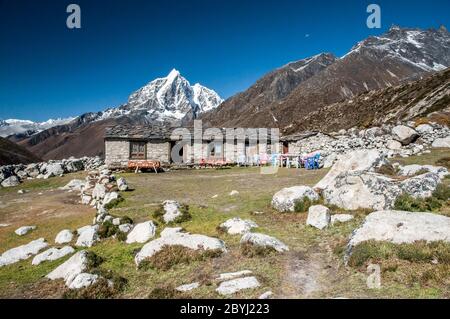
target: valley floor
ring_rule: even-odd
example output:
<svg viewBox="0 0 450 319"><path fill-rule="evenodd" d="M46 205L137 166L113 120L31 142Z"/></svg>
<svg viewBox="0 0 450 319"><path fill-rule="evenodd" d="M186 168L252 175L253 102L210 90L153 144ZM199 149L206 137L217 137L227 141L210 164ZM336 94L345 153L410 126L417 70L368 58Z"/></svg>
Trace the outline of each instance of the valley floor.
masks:
<svg viewBox="0 0 450 319"><path fill-rule="evenodd" d="M194 298L223 298L214 290L218 287L214 280L220 273L251 270L261 283L261 288L244 291L232 297L245 298L256 298L266 291L272 291L274 298L450 298L449 272L437 281L420 281L421 274L439 265L415 263L396 260L382 263L382 289L367 289L367 275L365 267L345 267L343 261L343 252L349 237L353 230L358 227L369 212L365 211L349 212L356 217L349 223L337 224L322 231L306 226L306 213L280 214L269 207L273 194L283 188L298 185L314 185L326 174L327 170L313 171L280 169L276 175L262 175L258 168L234 168L225 170L197 170L175 171L158 174L121 174L134 190L122 193L125 200L109 212L115 216L130 216L135 223L152 219L152 214L163 200L172 199L189 205L192 219L179 225L191 233L218 237L226 243L228 252L219 257L177 265L166 271L150 269L135 269L134 254L143 244L129 245L111 238L100 242L90 249L105 260L100 267L105 270L112 270L129 281L126 288L115 297L122 298L147 298L155 288L170 290L177 286L198 281L205 284L180 296ZM57 233L63 229L74 229L91 223L96 210L80 204L78 194L57 189L74 178L84 178L84 172L45 180L28 181L17 187L0 190L0 224L7 224L0 228L0 253L43 236L52 245ZM46 280L45 275L70 257L46 263L33 267L30 259L0 268L0 298L61 298L65 290L63 282ZM217 226L233 216L253 220L260 226L253 231L275 236L289 246L290 252L262 257L244 257L239 244L240 236L232 236L217 230ZM433 164L441 158L450 156L450 151L436 151L431 154L406 159L407 163ZM14 230L23 225L36 225L37 229L22 237L15 235ZM228 194L235 189L240 193L234 197ZM24 194L17 194L18 189L30 190ZM156 237L165 226L159 225ZM441 213L448 214L448 206Z"/></svg>

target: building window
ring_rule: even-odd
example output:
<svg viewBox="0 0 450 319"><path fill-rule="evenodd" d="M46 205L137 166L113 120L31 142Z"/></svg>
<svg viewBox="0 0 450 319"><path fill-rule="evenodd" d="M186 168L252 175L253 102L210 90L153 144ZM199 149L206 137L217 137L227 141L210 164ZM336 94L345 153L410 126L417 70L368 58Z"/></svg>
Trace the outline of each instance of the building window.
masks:
<svg viewBox="0 0 450 319"><path fill-rule="evenodd" d="M146 159L146 143L144 142L130 142L130 159L137 160L142 160Z"/></svg>

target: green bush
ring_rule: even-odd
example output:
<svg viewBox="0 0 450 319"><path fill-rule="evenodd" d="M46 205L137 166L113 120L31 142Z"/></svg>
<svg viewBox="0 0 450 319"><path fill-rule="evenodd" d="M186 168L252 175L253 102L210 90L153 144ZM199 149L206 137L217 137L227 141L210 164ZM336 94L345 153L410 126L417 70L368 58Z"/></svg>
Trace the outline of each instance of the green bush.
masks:
<svg viewBox="0 0 450 319"><path fill-rule="evenodd" d="M132 219L128 216L124 216L120 218L120 224L132 224L134 223Z"/></svg>
<svg viewBox="0 0 450 319"><path fill-rule="evenodd" d="M417 199L407 194L401 194L396 200L394 204L394 209L397 210L408 211L413 212L434 211L438 210L442 207L443 203L437 198L433 196L425 199Z"/></svg>
<svg viewBox="0 0 450 319"><path fill-rule="evenodd" d="M181 294L174 287L166 285L162 285L164 286L159 286L152 289L148 296L148 299L174 299L177 295Z"/></svg>
<svg viewBox="0 0 450 319"><path fill-rule="evenodd" d="M439 200L444 201L448 201L450 198L450 187L447 185L442 183L438 185L436 189L433 193L433 197L434 197Z"/></svg>
<svg viewBox="0 0 450 319"><path fill-rule="evenodd" d="M68 289L64 292L63 297L65 299L106 299L113 298L117 293L115 289L109 285L108 281L104 278L100 278L93 284L85 288L79 289Z"/></svg>
<svg viewBox="0 0 450 319"><path fill-rule="evenodd" d="M442 158L437 161L436 160L436 165L446 167L448 169L450 169L450 157L445 157L443 158Z"/></svg>
<svg viewBox="0 0 450 319"><path fill-rule="evenodd" d="M104 208L108 210L112 209L117 206L122 202L125 200L121 197L117 197L119 198L114 199L108 203L109 204L104 205Z"/></svg>
<svg viewBox="0 0 450 319"><path fill-rule="evenodd" d="M303 199L299 200L296 201L295 204L294 208L295 212L299 213L303 213L308 211L310 207L314 205L313 201L308 197L305 196Z"/></svg>
<svg viewBox="0 0 450 319"><path fill-rule="evenodd" d="M104 259L93 252L92 251L88 251L86 256L87 258L87 268L86 272L89 272L98 267L103 263Z"/></svg>
<svg viewBox="0 0 450 319"><path fill-rule="evenodd" d="M110 221L104 221L99 227L97 232L98 236L102 239L108 238L113 236L119 232L119 228Z"/></svg>
<svg viewBox="0 0 450 319"><path fill-rule="evenodd" d="M376 170L377 173L384 175L392 176L397 175L398 171L392 164L388 163L386 164L384 164L378 168Z"/></svg>
<svg viewBox="0 0 450 319"><path fill-rule="evenodd" d="M118 240L122 242L125 242L127 238L127 233L125 233L119 230L116 234L117 241Z"/></svg>
<svg viewBox="0 0 450 319"><path fill-rule="evenodd" d="M181 204L180 209L181 215L179 216L173 221L167 224L177 224L182 223L188 221L192 219L192 217L189 211L189 206L185 204ZM153 212L152 217L158 221L163 224L165 224L163 217L165 213L163 205L161 205Z"/></svg>

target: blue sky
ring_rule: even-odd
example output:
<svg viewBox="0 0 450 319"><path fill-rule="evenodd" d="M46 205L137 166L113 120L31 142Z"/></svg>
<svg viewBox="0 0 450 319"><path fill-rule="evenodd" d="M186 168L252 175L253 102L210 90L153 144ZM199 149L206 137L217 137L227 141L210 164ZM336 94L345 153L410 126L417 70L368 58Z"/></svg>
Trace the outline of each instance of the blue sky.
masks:
<svg viewBox="0 0 450 319"><path fill-rule="evenodd" d="M224 98L246 89L266 72L290 62L323 52L332 52L339 56L344 55L358 40L385 32L393 23L401 26L431 28L443 24L450 28L450 0L409 1L349 0L336 1L268 0L160 0L107 1L103 0L0 0L0 118L21 118L40 121L52 118L78 115L88 111L97 111L126 102L130 93L157 77L165 76L172 68L176 68L193 84L198 82L217 91ZM82 29L72 30L66 28L66 6L75 2L81 6ZM382 29L368 29L366 8L369 3L378 3L382 10Z"/></svg>

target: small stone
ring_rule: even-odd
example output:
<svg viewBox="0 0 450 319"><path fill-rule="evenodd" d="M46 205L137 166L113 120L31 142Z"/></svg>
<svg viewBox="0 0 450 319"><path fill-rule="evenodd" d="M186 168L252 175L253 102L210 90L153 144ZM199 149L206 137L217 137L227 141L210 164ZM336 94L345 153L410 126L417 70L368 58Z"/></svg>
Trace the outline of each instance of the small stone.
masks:
<svg viewBox="0 0 450 319"><path fill-rule="evenodd" d="M128 185L126 181L126 180L122 177L118 179L117 182L118 189L121 191L127 191L129 189Z"/></svg>
<svg viewBox="0 0 450 319"><path fill-rule="evenodd" d="M325 228L330 224L331 220L330 211L327 207L320 205L310 206L308 213L308 215L306 223L307 225L312 226L321 230Z"/></svg>
<svg viewBox="0 0 450 319"><path fill-rule="evenodd" d="M66 229L61 231L60 231L55 238L55 243L58 244L63 244L70 243L73 239L73 234L70 230Z"/></svg>
<svg viewBox="0 0 450 319"><path fill-rule="evenodd" d="M257 298L260 299L271 299L272 295L273 297L273 293L272 291L268 291L264 293Z"/></svg>
<svg viewBox="0 0 450 319"><path fill-rule="evenodd" d="M224 273L220 274L218 278L216 278L216 280L221 281L225 281L241 277L247 276L252 274L252 271L248 270L243 270L243 271L228 273Z"/></svg>
<svg viewBox="0 0 450 319"><path fill-rule="evenodd" d="M69 289L79 289L88 287L98 281L99 276L94 274L84 273L80 273L71 281L69 285L68 284Z"/></svg>
<svg viewBox="0 0 450 319"><path fill-rule="evenodd" d="M15 230L15 233L20 236L24 236L25 235L31 231L37 228L35 227L37 226L23 226Z"/></svg>
<svg viewBox="0 0 450 319"><path fill-rule="evenodd" d="M253 289L259 287L260 285L259 281L255 277L251 276L253 277L248 277L235 279L228 281L222 282L216 290L219 294L224 295L230 295L242 290L247 289Z"/></svg>
<svg viewBox="0 0 450 319"><path fill-rule="evenodd" d="M275 249L276 251L281 252L287 251L289 250L288 246L283 243L279 240L273 237L264 234L254 233L247 233L245 234L244 234L240 241L241 244L248 243L258 246L265 247L270 247Z"/></svg>
<svg viewBox="0 0 450 319"><path fill-rule="evenodd" d="M348 222L354 219L354 216L349 214L336 214L331 216L331 224L339 223L343 223Z"/></svg>
<svg viewBox="0 0 450 319"><path fill-rule="evenodd" d="M123 225L119 225L119 231L123 232L124 233L129 233L131 231L132 227L132 225L130 224L121 224Z"/></svg>
<svg viewBox="0 0 450 319"><path fill-rule="evenodd" d="M175 288L176 290L182 292L186 292L197 288L201 285L197 282L195 282L193 283L179 286Z"/></svg>
<svg viewBox="0 0 450 319"><path fill-rule="evenodd" d="M228 220L220 225L220 228L224 229L227 233L231 235L242 234L249 232L253 228L259 227L258 226L255 222L248 220L243 220L239 218L234 218Z"/></svg>
<svg viewBox="0 0 450 319"><path fill-rule="evenodd" d="M236 190L232 190L229 194L229 196L235 196L239 195L239 192Z"/></svg>
<svg viewBox="0 0 450 319"><path fill-rule="evenodd" d="M64 247L60 249L56 248L51 248L35 256L32 261L32 265L38 265L45 261L51 261L59 259L67 255L71 254L75 252L75 249L69 246Z"/></svg>
<svg viewBox="0 0 450 319"><path fill-rule="evenodd" d="M78 247L92 247L96 241L98 241L97 229L98 229L97 225L93 226L89 226L89 228L82 231L75 245Z"/></svg>

